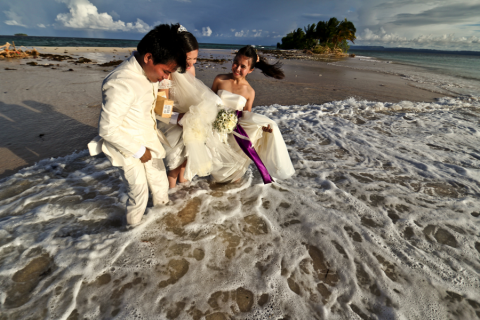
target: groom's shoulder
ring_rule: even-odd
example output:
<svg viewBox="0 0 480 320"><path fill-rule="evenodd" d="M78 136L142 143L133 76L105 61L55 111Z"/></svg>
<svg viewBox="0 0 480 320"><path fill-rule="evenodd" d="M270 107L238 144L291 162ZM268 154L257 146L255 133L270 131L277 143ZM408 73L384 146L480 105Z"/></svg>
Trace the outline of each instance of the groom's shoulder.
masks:
<svg viewBox="0 0 480 320"><path fill-rule="evenodd" d="M142 75L137 72L128 65L128 61L124 61L124 62L116 68L109 74L107 76L102 83L102 87L108 86L118 82L134 85L139 82L139 79L142 79Z"/></svg>

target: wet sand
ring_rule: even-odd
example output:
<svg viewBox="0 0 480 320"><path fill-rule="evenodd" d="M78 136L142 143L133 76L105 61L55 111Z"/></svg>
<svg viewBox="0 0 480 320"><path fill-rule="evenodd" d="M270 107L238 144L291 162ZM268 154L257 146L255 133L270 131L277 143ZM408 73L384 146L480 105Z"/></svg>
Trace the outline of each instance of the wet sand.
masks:
<svg viewBox="0 0 480 320"><path fill-rule="evenodd" d="M96 64L116 60L122 60L129 56L133 48L69 48L37 47L40 53L48 53L73 56L74 60L54 61L45 58L12 60L0 60L0 76L8 81L3 81L0 97L0 179L8 176L45 158L64 156L76 150L83 150L91 139L97 135L98 119L101 107L101 97L100 88L102 80L115 67L103 67ZM353 70L330 65L326 62L294 60L282 60L286 76L285 80L275 80L264 76L258 70L249 75L249 81L256 91L254 106L278 104L283 105L295 105L318 104L354 97L358 100L397 102L404 100L430 102L443 95L414 87L405 80L398 76L360 70ZM196 76L207 84L211 84L215 76L220 73L227 73L230 69L233 50L201 50L199 58L222 58L226 60L224 64L205 61L198 62ZM92 63L76 63L79 57L91 59ZM38 62L37 66L26 65L27 62Z"/></svg>

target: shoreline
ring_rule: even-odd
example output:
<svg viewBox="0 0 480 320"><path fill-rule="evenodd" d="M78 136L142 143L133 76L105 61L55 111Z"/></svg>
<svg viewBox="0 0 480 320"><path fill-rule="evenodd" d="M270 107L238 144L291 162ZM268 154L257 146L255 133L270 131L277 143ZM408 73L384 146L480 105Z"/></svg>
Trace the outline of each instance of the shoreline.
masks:
<svg viewBox="0 0 480 320"><path fill-rule="evenodd" d="M101 104L100 86L103 79L114 67L97 65L113 60L123 60L131 54L132 48L86 47L36 47L41 54L51 54L70 55L73 59L61 61L54 61L47 58L27 59L0 59L0 70L8 80L1 93L0 108L2 127L0 136L4 142L0 147L0 179L17 172L22 168L32 165L42 159L67 155L76 150L85 150L88 142L97 135L97 127ZM326 62L282 59L286 76L285 80L277 80L266 77L256 70L249 77L249 81L256 91L254 106L277 105L300 105L319 104L350 99L397 103L402 100L431 102L444 95L413 87L409 83L397 76L362 70L352 70L331 65ZM229 72L234 50L220 49L201 49L198 57L206 60L196 64L197 77L209 86L217 74ZM91 59L92 63L78 63L80 57ZM215 63L207 59L226 59L224 63ZM27 62L37 62L37 66L26 65ZM274 60L272 56L265 55L270 59Z"/></svg>

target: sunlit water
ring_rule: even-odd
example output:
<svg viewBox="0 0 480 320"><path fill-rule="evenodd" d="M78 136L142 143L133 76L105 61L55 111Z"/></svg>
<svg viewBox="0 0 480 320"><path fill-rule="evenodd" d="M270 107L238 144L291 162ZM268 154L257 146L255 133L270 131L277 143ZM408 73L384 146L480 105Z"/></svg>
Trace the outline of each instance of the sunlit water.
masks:
<svg viewBox="0 0 480 320"><path fill-rule="evenodd" d="M406 80L410 85L436 93L455 96L460 95L472 95L476 96L480 94L480 55L463 55L432 53L424 53L368 51L358 51L356 57L331 63L333 65L361 70L366 70L395 75L399 76Z"/></svg>
<svg viewBox="0 0 480 320"><path fill-rule="evenodd" d="M297 173L291 179L264 186L256 169L251 167L241 182L219 185L202 178L172 190L168 206L148 209L142 224L132 229L123 227L123 211L127 196L118 171L103 157L91 157L84 151L62 158L44 160L2 181L0 187L0 311L2 319L323 319L472 319L480 315L480 102L475 98L447 99L432 103L404 102L397 104L348 100L318 105L257 107L255 111L275 119L283 133Z"/></svg>
<svg viewBox="0 0 480 320"><path fill-rule="evenodd" d="M480 80L480 52L472 52L472 54L460 54L453 52L440 51L436 52L396 51L379 51L371 50L361 51L349 50L358 55L378 58L384 61L389 61L395 63L417 66L431 70L433 72L451 76L475 80Z"/></svg>

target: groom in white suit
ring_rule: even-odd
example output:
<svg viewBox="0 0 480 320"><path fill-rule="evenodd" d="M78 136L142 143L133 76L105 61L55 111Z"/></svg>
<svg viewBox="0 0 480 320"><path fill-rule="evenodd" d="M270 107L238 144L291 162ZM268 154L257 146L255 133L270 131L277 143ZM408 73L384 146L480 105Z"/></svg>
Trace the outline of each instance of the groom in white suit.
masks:
<svg viewBox="0 0 480 320"><path fill-rule="evenodd" d="M140 222L147 206L148 198L148 188L152 193L153 205L168 203L168 192L169 186L163 161L165 150L161 143L169 144L161 132L155 128L157 124L154 111L158 88L158 82L167 79L169 75L178 69L184 72L186 68L186 53L184 47L183 39L178 31L179 25L170 25L164 24L156 27L141 39L135 52L104 79L102 87L102 95L103 101L99 124L99 136L89 144L90 153L94 155L103 151L114 166L120 167L123 179L128 189L128 200L126 210L126 220L129 225L136 225Z"/></svg>

